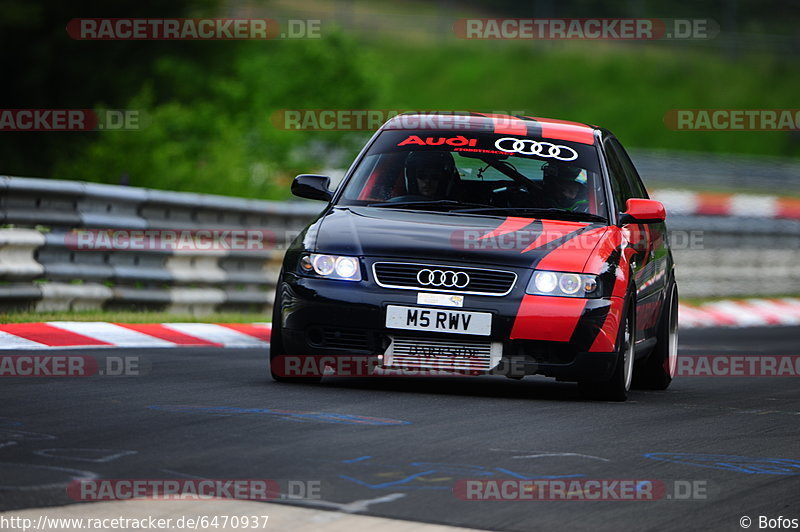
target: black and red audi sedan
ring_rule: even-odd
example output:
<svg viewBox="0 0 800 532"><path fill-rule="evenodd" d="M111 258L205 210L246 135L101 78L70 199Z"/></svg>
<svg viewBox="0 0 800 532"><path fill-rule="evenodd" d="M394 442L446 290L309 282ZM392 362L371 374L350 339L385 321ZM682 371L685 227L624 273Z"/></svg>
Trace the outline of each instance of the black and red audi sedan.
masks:
<svg viewBox="0 0 800 532"><path fill-rule="evenodd" d="M432 113L400 115L389 120L369 140L334 192L327 176L299 175L291 185L294 195L328 202L319 216L305 228L288 249L277 285L269 360L273 379L283 382L321 380L325 369L357 356L382 369L446 370L471 374L502 374L516 378L538 374L576 382L587 397L625 401L631 386L662 390L669 386L676 365L678 296L662 205L650 198L626 151L609 130L579 123L522 116Z"/></svg>

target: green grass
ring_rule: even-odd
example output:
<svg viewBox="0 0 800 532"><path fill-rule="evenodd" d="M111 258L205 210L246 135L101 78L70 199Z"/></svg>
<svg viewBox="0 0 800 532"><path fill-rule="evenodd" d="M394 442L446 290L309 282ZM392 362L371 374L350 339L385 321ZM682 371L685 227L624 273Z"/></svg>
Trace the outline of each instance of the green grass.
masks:
<svg viewBox="0 0 800 532"><path fill-rule="evenodd" d="M165 312L107 311L78 311L36 312L26 311L23 312L0 313L0 323L20 323L58 321L98 321L124 323L164 323L173 322L224 323L240 323L263 322L272 321L269 314L225 312L197 316L189 314L172 314Z"/></svg>
<svg viewBox="0 0 800 532"><path fill-rule="evenodd" d="M694 306L720 301L744 301L750 299L769 299L792 298L800 298L800 294L787 294L783 295L757 296L740 296L718 297L702 298L680 297L680 302L686 304Z"/></svg>
<svg viewBox="0 0 800 532"><path fill-rule="evenodd" d="M399 43L374 43L370 51L392 67L384 72L389 88L385 102L398 107L446 109L522 110L535 116L554 117L600 125L613 130L626 146L738 154L783 155L800 156L800 147L791 132L673 131L664 124L664 115L672 109L748 109L795 108L800 72L779 59L751 56L734 63L714 53L688 49L625 46L609 43L564 43L548 46L543 43L522 43L466 41L442 46L419 48Z"/></svg>
<svg viewBox="0 0 800 532"><path fill-rule="evenodd" d="M268 314L225 312L197 316L189 314L172 314L164 312L108 311L82 311L36 312L27 311L23 312L0 313L0 323L21 323L59 321L97 321L123 323L167 323L186 322L209 323L237 323L270 322L272 316ZM800 298L800 294L788 294L775 296L744 296L697 298L681 297L681 303L697 306L707 303L725 300L731 300L738 301L757 298L768 298L772 299L785 297Z"/></svg>

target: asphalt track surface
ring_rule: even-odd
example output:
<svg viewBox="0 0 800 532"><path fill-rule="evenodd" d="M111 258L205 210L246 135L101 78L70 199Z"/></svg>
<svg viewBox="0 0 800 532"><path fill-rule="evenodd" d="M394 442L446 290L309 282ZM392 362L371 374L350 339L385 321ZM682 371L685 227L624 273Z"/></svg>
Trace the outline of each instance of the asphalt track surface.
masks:
<svg viewBox="0 0 800 532"><path fill-rule="evenodd" d="M742 530L738 520L747 514L757 530L759 516L800 518L800 394L797 377L686 377L676 380L667 392L634 391L626 403L583 401L574 385L535 377L516 382L505 377L328 379L320 385L277 384L266 375L267 351L250 349L182 348L154 350L114 349L83 351L104 364L107 357L135 356L146 369L141 376L66 378L3 378L0 391L0 510L75 504L63 487L70 478L87 474L106 479L251 479L318 481L320 500L282 501L325 510L335 507L377 516L495 530L565 529L569 530L680 529ZM658 500L465 501L455 497L453 488L462 479L645 479L662 482L668 494ZM800 328L729 329L692 330L681 333L680 356L708 354L799 355Z"/></svg>

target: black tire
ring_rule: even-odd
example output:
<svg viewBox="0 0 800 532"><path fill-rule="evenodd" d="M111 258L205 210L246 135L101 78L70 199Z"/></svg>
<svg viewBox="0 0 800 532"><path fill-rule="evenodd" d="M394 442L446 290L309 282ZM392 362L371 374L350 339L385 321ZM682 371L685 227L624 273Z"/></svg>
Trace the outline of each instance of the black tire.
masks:
<svg viewBox="0 0 800 532"><path fill-rule="evenodd" d="M638 388L654 390L664 390L668 388L673 378L677 362L678 314L678 292L676 283L673 281L670 286L657 330L656 345L648 357L636 366L634 384Z"/></svg>
<svg viewBox="0 0 800 532"><path fill-rule="evenodd" d="M619 332L617 342L617 358L613 374L608 381L601 382L586 380L578 383L580 393L584 398L589 399L611 401L626 401L632 380L634 352L635 318L635 307L629 301L625 306L624 313L625 321Z"/></svg>
<svg viewBox="0 0 800 532"><path fill-rule="evenodd" d="M280 312L281 303L279 297L277 289L273 308L272 321L272 327L270 337L270 350L269 355L270 375L273 380L280 383L313 384L319 383L322 378L321 374L299 377L294 377L286 376L284 368L286 367L285 360L286 355L282 335L282 322Z"/></svg>

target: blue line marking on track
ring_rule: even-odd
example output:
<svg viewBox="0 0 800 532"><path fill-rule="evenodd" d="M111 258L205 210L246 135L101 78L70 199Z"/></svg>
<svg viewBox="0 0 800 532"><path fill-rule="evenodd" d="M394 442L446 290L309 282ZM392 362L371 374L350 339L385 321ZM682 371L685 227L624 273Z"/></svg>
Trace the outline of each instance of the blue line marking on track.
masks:
<svg viewBox="0 0 800 532"><path fill-rule="evenodd" d="M651 459L699 467L726 470L749 474L794 475L800 475L800 460L790 459L751 457L715 454L678 453L647 453L643 455Z"/></svg>
<svg viewBox="0 0 800 532"><path fill-rule="evenodd" d="M347 460L343 460L342 463L354 463L371 458L371 456L367 455L366 456L362 456L357 458Z"/></svg>

